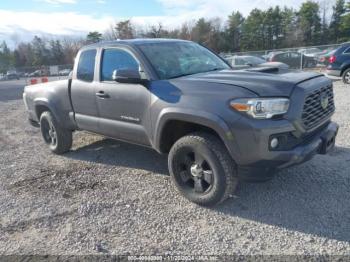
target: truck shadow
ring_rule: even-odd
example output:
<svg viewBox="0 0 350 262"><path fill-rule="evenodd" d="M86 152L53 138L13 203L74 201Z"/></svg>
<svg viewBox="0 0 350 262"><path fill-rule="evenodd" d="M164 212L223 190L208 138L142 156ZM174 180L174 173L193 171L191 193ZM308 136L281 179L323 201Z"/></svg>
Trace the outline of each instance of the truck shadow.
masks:
<svg viewBox="0 0 350 262"><path fill-rule="evenodd" d="M65 156L73 159L109 165L127 167L129 168L140 169L163 175L168 175L167 162L167 156L161 155L149 148L134 145L110 139L103 139L65 154Z"/></svg>
<svg viewBox="0 0 350 262"><path fill-rule="evenodd" d="M218 212L233 217L238 217L257 222L290 230L336 240L350 242L350 177L349 173L350 159L350 148L337 147L329 156L317 156L311 161L300 166L281 171L274 179L268 182L256 184L241 183L234 197L226 201L222 204L212 209L213 212ZM104 139L66 154L67 157L80 160L105 164L145 170L163 175L168 175L167 164L167 157L159 155L153 150L115 141L108 139Z"/></svg>

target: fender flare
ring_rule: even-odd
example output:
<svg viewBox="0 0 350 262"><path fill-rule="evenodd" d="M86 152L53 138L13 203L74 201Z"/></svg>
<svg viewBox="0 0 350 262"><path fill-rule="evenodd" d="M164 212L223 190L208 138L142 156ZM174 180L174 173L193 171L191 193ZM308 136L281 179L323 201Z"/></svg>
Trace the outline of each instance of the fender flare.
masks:
<svg viewBox="0 0 350 262"><path fill-rule="evenodd" d="M166 108L161 111L155 125L154 130L154 148L159 152L161 152L160 148L162 135L164 128L169 121L175 120L187 122L201 125L209 128L215 131L219 136L225 145L230 154L233 159L237 159L236 157L239 152L238 145L231 130L226 123L222 118L215 114L204 111L200 111L193 109Z"/></svg>
<svg viewBox="0 0 350 262"><path fill-rule="evenodd" d="M38 121L40 121L40 117L37 113L37 107L40 106L44 106L48 108L58 122L58 123L62 124L62 120L59 116L58 110L47 100L49 99L43 98L36 98L38 99L34 99L34 104L35 114L38 119Z"/></svg>
<svg viewBox="0 0 350 262"><path fill-rule="evenodd" d="M350 61L346 61L348 62L344 62L341 66L341 76L343 76L343 74L346 70L350 68Z"/></svg>

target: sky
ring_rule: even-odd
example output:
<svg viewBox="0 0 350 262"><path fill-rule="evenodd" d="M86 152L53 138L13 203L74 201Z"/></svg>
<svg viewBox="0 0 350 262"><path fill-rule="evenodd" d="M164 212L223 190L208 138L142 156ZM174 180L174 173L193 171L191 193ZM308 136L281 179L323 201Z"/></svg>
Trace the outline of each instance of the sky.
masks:
<svg viewBox="0 0 350 262"><path fill-rule="evenodd" d="M277 5L298 8L304 0L25 0L21 1L17 0L0 0L0 41L6 40L10 46L14 46L21 41L30 41L34 35L44 36L54 38L59 38L64 36L77 37L85 36L89 31L97 31L104 33L112 24L123 19L130 19L136 24L146 27L155 24L161 23L167 28L178 28L184 21L189 21L203 17L220 17L224 19L234 11L239 11L246 16L253 8L267 9L268 7Z"/></svg>

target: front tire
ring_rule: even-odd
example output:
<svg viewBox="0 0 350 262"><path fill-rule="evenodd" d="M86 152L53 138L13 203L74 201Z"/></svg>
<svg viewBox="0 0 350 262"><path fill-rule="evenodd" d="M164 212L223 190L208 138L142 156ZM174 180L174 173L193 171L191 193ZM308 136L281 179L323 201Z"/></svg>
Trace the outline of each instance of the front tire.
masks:
<svg viewBox="0 0 350 262"><path fill-rule="evenodd" d="M183 196L194 203L205 206L212 206L223 201L233 194L238 184L237 169L235 164L224 145L217 137L206 133L198 132L186 136L179 139L173 146L170 151L168 159L168 163L172 181Z"/></svg>
<svg viewBox="0 0 350 262"><path fill-rule="evenodd" d="M57 122L51 112L47 111L41 114L40 121L40 127L43 138L45 142L49 147L52 152L56 154L62 154L69 151L72 145L72 131L62 128Z"/></svg>
<svg viewBox="0 0 350 262"><path fill-rule="evenodd" d="M348 84L350 84L350 67L348 70L347 68L344 72L342 77L343 83Z"/></svg>

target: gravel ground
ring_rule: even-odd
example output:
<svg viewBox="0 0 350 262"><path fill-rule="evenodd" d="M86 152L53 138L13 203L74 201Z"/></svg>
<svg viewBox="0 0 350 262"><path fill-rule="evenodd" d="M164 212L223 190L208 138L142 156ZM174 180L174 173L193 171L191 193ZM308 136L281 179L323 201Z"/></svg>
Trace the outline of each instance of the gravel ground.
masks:
<svg viewBox="0 0 350 262"><path fill-rule="evenodd" d="M49 254L54 255L71 254L112 254L117 255L136 254L211 255L250 254L289 255L293 254L306 255L322 254L335 255L350 255L350 102L350 88L336 82L335 87L337 110L334 118L341 126L335 150L328 156L316 156L311 162L283 171L272 181L261 184L241 184L235 196L219 206L211 209L198 207L182 198L173 188L168 177L166 158L148 149L114 141L82 132L74 134L74 144L71 152L61 156L52 155L42 141L39 130L27 124L22 101L18 99L21 95L6 97L4 92L0 93L0 246L0 254Z"/></svg>

